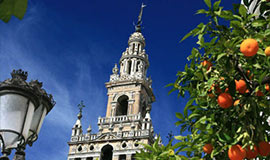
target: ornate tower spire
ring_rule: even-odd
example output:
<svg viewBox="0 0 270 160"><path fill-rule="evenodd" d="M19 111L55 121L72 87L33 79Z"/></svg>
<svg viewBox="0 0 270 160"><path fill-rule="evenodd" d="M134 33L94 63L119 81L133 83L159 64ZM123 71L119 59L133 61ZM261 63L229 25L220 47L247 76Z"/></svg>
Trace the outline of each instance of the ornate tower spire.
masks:
<svg viewBox="0 0 270 160"><path fill-rule="evenodd" d="M138 18L137 24L135 26L135 32L130 35L128 42L128 47L123 53L119 63L120 63L120 70L118 70L117 64L113 69L113 73L110 77L110 82L113 82L125 80L146 80L147 78L146 76L149 65L148 56L145 52L145 39L142 33L141 32L141 28L142 20L143 8L147 6L142 3L140 12Z"/></svg>
<svg viewBox="0 0 270 160"><path fill-rule="evenodd" d="M82 117L82 110L85 106L83 103L82 99L79 105L78 103L79 112L78 117L79 121Z"/></svg>
<svg viewBox="0 0 270 160"><path fill-rule="evenodd" d="M143 12L143 8L147 6L142 3L140 13L139 14L137 23L135 27L135 31L137 32L141 32L142 17Z"/></svg>
<svg viewBox="0 0 270 160"><path fill-rule="evenodd" d="M83 131L82 130L81 117L82 119L82 109L86 106L82 103L84 102L82 100L79 105L78 103L79 113L77 116L78 118L76 121L75 125L73 127L72 132L72 136L76 136L81 135Z"/></svg>
<svg viewBox="0 0 270 160"><path fill-rule="evenodd" d="M146 6L142 3L140 12L138 17L138 21L135 27L137 29L130 36L128 40L128 46L124 52L123 52L119 62L120 65L119 70L116 64L112 70L113 72L110 77L110 81L106 85L108 92L109 97L106 116L111 117L125 115L139 115L144 118L147 114L149 121L150 117L151 105L155 100L151 87L152 81L150 77L147 77L147 70L149 66L149 62L148 57L145 50L145 39L141 31L143 8Z"/></svg>

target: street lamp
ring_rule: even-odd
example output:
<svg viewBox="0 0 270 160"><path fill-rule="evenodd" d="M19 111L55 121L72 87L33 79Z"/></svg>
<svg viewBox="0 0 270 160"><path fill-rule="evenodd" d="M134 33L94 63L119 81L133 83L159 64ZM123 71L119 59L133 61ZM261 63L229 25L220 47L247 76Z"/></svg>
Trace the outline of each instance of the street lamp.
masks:
<svg viewBox="0 0 270 160"><path fill-rule="evenodd" d="M3 155L0 158L0 160L9 160L8 156L11 152L12 148L17 150L14 157L15 160L25 160L25 155L24 150L27 144L32 146L33 142L37 140L38 134L42 125L42 123L45 117L53 107L55 105L55 101L53 100L52 95L46 93L46 92L42 87L42 83L36 80L28 82L26 82L28 74L20 69L18 70L14 70L11 74L12 78L4 81L0 83L0 147Z"/></svg>

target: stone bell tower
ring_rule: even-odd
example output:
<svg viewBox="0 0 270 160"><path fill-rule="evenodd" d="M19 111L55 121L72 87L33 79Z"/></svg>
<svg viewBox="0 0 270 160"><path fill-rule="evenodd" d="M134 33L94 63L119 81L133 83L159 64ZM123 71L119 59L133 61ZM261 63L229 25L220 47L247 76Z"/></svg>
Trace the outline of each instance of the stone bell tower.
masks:
<svg viewBox="0 0 270 160"><path fill-rule="evenodd" d="M98 117L98 133L91 133L91 126L87 129L87 133L83 134L81 123L82 113L82 108L83 104L80 104L80 112L78 115L78 119L72 129L72 134L70 142L68 142L70 149L69 148L68 160L133 160L135 153L140 151L144 147L138 143L152 144L154 140L154 132L150 115L151 105L155 100L151 87L152 81L151 79L147 77L147 70L149 66L148 56L145 51L145 39L141 32L141 21L144 5L142 5L135 31L129 38L128 43L128 48L123 52L119 62L120 66L120 70L119 71L117 63L112 70L112 75L110 75L110 81L105 84L108 91L108 99L106 117Z"/></svg>

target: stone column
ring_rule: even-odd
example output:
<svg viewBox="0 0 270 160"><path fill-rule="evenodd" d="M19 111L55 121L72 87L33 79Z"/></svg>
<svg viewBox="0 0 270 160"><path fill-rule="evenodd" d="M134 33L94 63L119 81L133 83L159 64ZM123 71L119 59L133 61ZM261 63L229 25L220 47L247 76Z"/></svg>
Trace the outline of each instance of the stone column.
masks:
<svg viewBox="0 0 270 160"><path fill-rule="evenodd" d="M133 109L134 100L133 102L133 100L129 100L128 103L128 112L126 113L131 114L132 114L133 110L132 112Z"/></svg>
<svg viewBox="0 0 270 160"><path fill-rule="evenodd" d="M134 63L135 65L135 60L133 59L131 59L131 67L130 65L131 69L130 75L133 75L135 71L134 69L135 69Z"/></svg>
<svg viewBox="0 0 270 160"><path fill-rule="evenodd" d="M107 106L106 117L109 117L111 114L112 104L111 104L113 99L113 95L112 94L108 94L108 101Z"/></svg>
<svg viewBox="0 0 270 160"><path fill-rule="evenodd" d="M133 114L138 114L139 113L140 105L140 92L136 92L135 95L135 101L133 107Z"/></svg>
<svg viewBox="0 0 270 160"><path fill-rule="evenodd" d="M119 155L113 155L113 159L111 160L119 160Z"/></svg>
<svg viewBox="0 0 270 160"><path fill-rule="evenodd" d="M132 156L133 155L130 154L126 155L126 160L132 160Z"/></svg>
<svg viewBox="0 0 270 160"><path fill-rule="evenodd" d="M124 68L123 73L126 74L128 69L127 66L128 68L128 60L126 59L124 59Z"/></svg>
<svg viewBox="0 0 270 160"><path fill-rule="evenodd" d="M120 63L120 77L122 75L124 67L125 66L121 64L125 64L124 63L122 60Z"/></svg>

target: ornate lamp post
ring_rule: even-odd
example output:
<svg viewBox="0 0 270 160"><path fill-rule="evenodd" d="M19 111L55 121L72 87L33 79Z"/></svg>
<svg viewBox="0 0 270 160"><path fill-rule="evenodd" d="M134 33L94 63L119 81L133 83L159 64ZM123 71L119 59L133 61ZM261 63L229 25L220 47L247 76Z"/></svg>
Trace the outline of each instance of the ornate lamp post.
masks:
<svg viewBox="0 0 270 160"><path fill-rule="evenodd" d="M42 83L36 80L34 81L26 82L28 74L21 70L14 70L11 74L12 78L4 81L0 83L0 146L2 154L3 154L0 160L9 160L8 156L11 152L12 148L17 150L14 157L15 160L25 160L25 155L24 150L27 144L31 146L37 139L43 121L45 117L53 107L55 105L55 101L53 100L52 95L46 93L46 92L42 87Z"/></svg>

